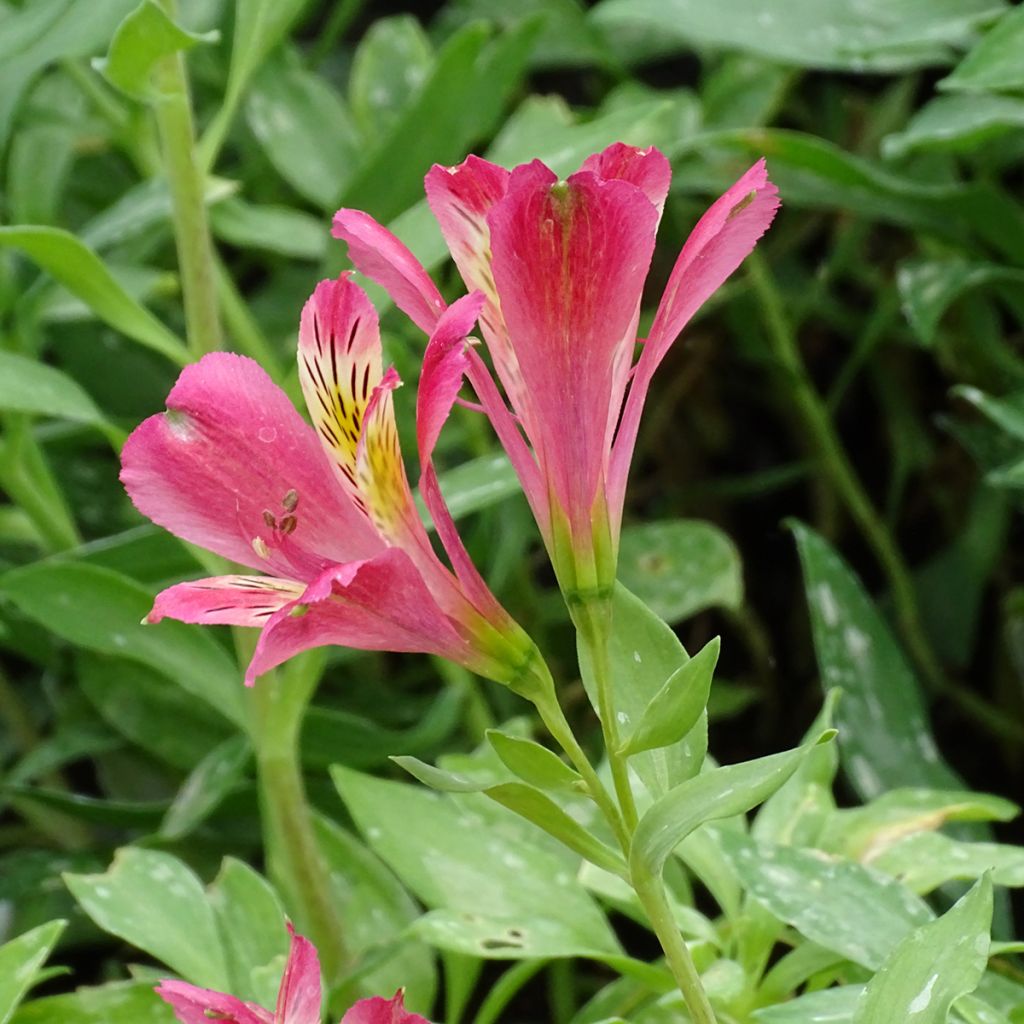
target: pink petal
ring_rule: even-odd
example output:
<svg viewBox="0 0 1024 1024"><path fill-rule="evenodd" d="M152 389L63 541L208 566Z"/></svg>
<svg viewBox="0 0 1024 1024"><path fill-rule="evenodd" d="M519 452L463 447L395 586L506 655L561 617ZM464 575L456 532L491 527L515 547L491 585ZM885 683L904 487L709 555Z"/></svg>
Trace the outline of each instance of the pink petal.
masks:
<svg viewBox="0 0 1024 1024"><path fill-rule="evenodd" d="M350 209L340 209L333 219L332 235L347 243L349 256L354 266L364 275L384 287L397 306L427 334L432 331L446 306L438 290L418 260L396 236L364 212Z"/></svg>
<svg viewBox="0 0 1024 1024"><path fill-rule="evenodd" d="M452 167L435 166L426 174L425 187L428 201L467 289L484 293L485 301L480 317L481 326L499 378L514 406L521 406L522 384L515 352L509 338L491 268L490 229L486 218L494 205L505 196L511 174L502 167L471 155L462 164Z"/></svg>
<svg viewBox="0 0 1024 1024"><path fill-rule="evenodd" d="M339 487L316 437L285 395L253 360L219 351L184 369L167 399L168 413L147 418L131 435L123 448L121 479L138 511L178 536L231 560L286 577L309 578L327 561L346 561L372 554L381 544L374 530Z"/></svg>
<svg viewBox="0 0 1024 1024"><path fill-rule="evenodd" d="M610 502L615 529L620 518L626 480L645 399L653 374L671 345L693 315L739 266L772 222L779 204L777 189L768 178L764 159L755 164L706 211L686 241L671 274L635 372L616 439L609 482Z"/></svg>
<svg viewBox="0 0 1024 1024"><path fill-rule="evenodd" d="M360 1000L345 1013L340 1024L430 1024L426 1019L405 1009L404 1004L404 990L399 990L390 1001L379 996Z"/></svg>
<svg viewBox="0 0 1024 1024"><path fill-rule="evenodd" d="M272 577L232 575L178 584L162 591L156 598L153 609L147 617L146 622L155 623L166 617L189 623L263 627L273 613L301 596L305 588L304 584Z"/></svg>
<svg viewBox="0 0 1024 1024"><path fill-rule="evenodd" d="M319 961L316 949L310 941L296 933L290 922L288 928L291 938L289 955L280 987L273 1024L321 1024L322 993Z"/></svg>
<svg viewBox="0 0 1024 1024"><path fill-rule="evenodd" d="M580 170L593 172L602 179L616 179L628 181L641 189L661 215L668 192L671 178L671 167L666 157L657 148L640 149L618 142L612 144L600 153L590 156L584 162Z"/></svg>
<svg viewBox="0 0 1024 1024"><path fill-rule="evenodd" d="M371 394L382 379L382 354L377 314L365 293L346 274L335 280L322 280L302 310L298 349L299 380L311 419L341 485L356 506L365 513L365 500L356 478L356 456L366 410Z"/></svg>
<svg viewBox="0 0 1024 1024"><path fill-rule="evenodd" d="M171 1006L180 1024L211 1024L212 1020L218 1020L227 1024L274 1024L274 1018L269 1012L253 1004L243 1002L231 996L210 990L204 989L176 980L164 980L155 989L156 993Z"/></svg>
<svg viewBox="0 0 1024 1024"><path fill-rule="evenodd" d="M623 180L603 180L584 170L558 186L552 173L536 162L514 170L507 195L489 214L495 279L509 333L514 342L529 407L517 410L552 488L576 533L587 534L591 509L603 475L612 430L627 377L643 284L653 249L658 213L641 189Z"/></svg>
<svg viewBox="0 0 1024 1024"><path fill-rule="evenodd" d="M471 647L457 632L446 617L407 552L390 547L372 559L327 567L296 601L272 615L260 638L246 674L246 683L305 649L328 645L348 646L359 649L438 654L475 669L477 659Z"/></svg>
<svg viewBox="0 0 1024 1024"><path fill-rule="evenodd" d="M475 609L492 623L506 623L508 617L483 580L466 551L440 489L432 457L441 428L450 414L467 369L466 338L475 323L483 302L483 294L475 292L458 300L444 314L429 342L425 353L417 400L417 435L421 470L420 489L441 540L458 578Z"/></svg>

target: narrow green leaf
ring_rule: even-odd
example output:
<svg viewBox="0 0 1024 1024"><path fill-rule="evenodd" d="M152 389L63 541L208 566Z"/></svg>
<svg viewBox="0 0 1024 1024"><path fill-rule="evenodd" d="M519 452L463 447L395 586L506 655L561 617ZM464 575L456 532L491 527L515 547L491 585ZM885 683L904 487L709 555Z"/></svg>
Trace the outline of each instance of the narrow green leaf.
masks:
<svg viewBox="0 0 1024 1024"><path fill-rule="evenodd" d="M306 213L290 207L252 204L236 197L215 205L210 212L211 227L217 236L230 244L243 249L261 249L291 258L313 261L321 259L326 251L329 234L323 221Z"/></svg>
<svg viewBox="0 0 1024 1024"><path fill-rule="evenodd" d="M1024 87L1024 61L1020 58L1024 50L1024 9L1017 7L1006 12L993 28L986 33L949 76L939 82L939 88L974 92L989 90L1018 90Z"/></svg>
<svg viewBox="0 0 1024 1024"><path fill-rule="evenodd" d="M640 721L623 746L621 753L629 756L646 750L669 746L683 739L697 723L706 708L720 649L720 637L715 637L699 652L672 674L644 711Z"/></svg>
<svg viewBox="0 0 1024 1024"><path fill-rule="evenodd" d="M621 877L626 877L626 866L621 856L599 840L545 794L523 783L513 782L490 787L484 792L489 798L513 811L554 837L567 847L597 866Z"/></svg>
<svg viewBox="0 0 1024 1024"><path fill-rule="evenodd" d="M251 759L251 749L245 736L233 736L213 749L197 764L186 779L167 812L160 826L160 835L167 840L178 840L189 834L218 808L220 804L242 778Z"/></svg>
<svg viewBox="0 0 1024 1024"><path fill-rule="evenodd" d="M20 250L90 307L99 318L128 337L162 354L174 362L183 365L189 361L188 353L183 343L150 312L131 298L116 281L94 252L70 233L60 228L41 226L0 226L0 247L10 247Z"/></svg>
<svg viewBox="0 0 1024 1024"><path fill-rule="evenodd" d="M190 49L200 43L217 41L220 35L216 32L198 34L187 31L176 24L155 0L144 0L119 25L111 41L107 56L93 61L93 66L113 85L133 98L144 99L150 96L150 75L157 60L176 52Z"/></svg>
<svg viewBox="0 0 1024 1024"><path fill-rule="evenodd" d="M969 402L995 424L1018 441L1024 442L1024 392L1018 392L999 398L993 397L974 387L961 386L953 389L953 394Z"/></svg>
<svg viewBox="0 0 1024 1024"><path fill-rule="evenodd" d="M145 951L192 983L222 991L229 985L227 967L213 913L199 880L185 864L167 853L130 847L119 850L107 873L92 875L65 874L66 883L84 911L102 928Z"/></svg>
<svg viewBox="0 0 1024 1024"><path fill-rule="evenodd" d="M570 789L580 778L579 774L551 750L533 741L492 729L487 732L487 739L503 763L512 773L525 782L542 790Z"/></svg>
<svg viewBox="0 0 1024 1024"><path fill-rule="evenodd" d="M993 906L991 880L985 876L942 917L917 929L900 942L865 989L853 1014L853 1024L890 1024L895 1020L912 1020L917 1024L946 1024L953 1001L976 988L987 967Z"/></svg>
<svg viewBox="0 0 1024 1024"><path fill-rule="evenodd" d="M632 842L630 861L649 875L659 875L672 852L688 835L704 823L745 813L765 800L782 786L818 743L831 741L835 731L826 731L813 743L789 751L734 765L712 769L674 788L654 803L641 818Z"/></svg>
<svg viewBox="0 0 1024 1024"><path fill-rule="evenodd" d="M880 852L871 862L874 868L900 879L902 883L916 893L924 895L951 881L974 881L988 871L994 884L1019 888L1024 887L1024 847L985 842L964 842L938 832L919 832L901 839Z"/></svg>
<svg viewBox="0 0 1024 1024"><path fill-rule="evenodd" d="M66 926L66 922L57 920L37 927L9 941L0 947L0 1024L7 1024L18 1005L36 980L38 973Z"/></svg>
<svg viewBox="0 0 1024 1024"><path fill-rule="evenodd" d="M91 398L77 382L56 368L26 357L0 350L0 409L67 419L95 425L105 425L105 418Z"/></svg>
<svg viewBox="0 0 1024 1024"><path fill-rule="evenodd" d="M426 786L441 792L458 793L480 792L487 788L488 783L439 768L426 763L415 757L404 755L396 755L389 759Z"/></svg>
<svg viewBox="0 0 1024 1024"><path fill-rule="evenodd" d="M36 999L22 1005L13 1018L12 1024L176 1024L177 1020L169 1005L156 995L152 981L115 982L93 987L82 986L72 993Z"/></svg>
<svg viewBox="0 0 1024 1024"><path fill-rule="evenodd" d="M971 152L987 142L1024 128L1024 100L995 94L940 96L917 110L903 130L885 137L882 141L882 154L889 159L897 159L916 152Z"/></svg>

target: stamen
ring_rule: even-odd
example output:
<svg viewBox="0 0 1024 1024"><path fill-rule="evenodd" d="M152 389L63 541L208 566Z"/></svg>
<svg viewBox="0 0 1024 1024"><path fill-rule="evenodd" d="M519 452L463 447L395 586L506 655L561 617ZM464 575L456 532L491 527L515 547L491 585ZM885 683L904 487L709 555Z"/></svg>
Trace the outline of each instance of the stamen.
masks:
<svg viewBox="0 0 1024 1024"><path fill-rule="evenodd" d="M283 534L287 535L292 533L296 529L297 523L297 517L291 514L288 514L281 519L278 525L278 527Z"/></svg>
<svg viewBox="0 0 1024 1024"><path fill-rule="evenodd" d="M294 512L297 507L299 500L299 496L297 490L293 488L288 491L282 500L282 505L286 512Z"/></svg>
<svg viewBox="0 0 1024 1024"><path fill-rule="evenodd" d="M270 552L266 542L259 536L252 538L251 545L255 553L262 559L269 559Z"/></svg>
<svg viewBox="0 0 1024 1024"><path fill-rule="evenodd" d="M262 517L266 525L271 529L277 529L277 520L269 509L264 509L262 513Z"/></svg>

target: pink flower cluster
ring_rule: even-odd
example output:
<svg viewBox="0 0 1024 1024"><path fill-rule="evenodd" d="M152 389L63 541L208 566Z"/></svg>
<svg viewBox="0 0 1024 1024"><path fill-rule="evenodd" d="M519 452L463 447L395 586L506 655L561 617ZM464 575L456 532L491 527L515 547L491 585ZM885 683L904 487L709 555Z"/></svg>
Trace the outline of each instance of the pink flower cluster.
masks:
<svg viewBox="0 0 1024 1024"><path fill-rule="evenodd" d="M440 491L432 457L440 432L467 379L518 474L567 598L593 601L608 593L614 580L626 482L642 411L654 372L689 319L745 258L772 220L779 200L760 160L703 215L678 256L646 340L637 338L640 302L670 181L669 163L659 151L616 144L590 158L563 183L538 160L510 171L473 156L455 168L434 167L426 177L426 195L469 293L448 307L423 267L394 235L362 211L340 210L333 225L358 270L384 287L403 311L429 336L415 403L421 491L448 561L440 560L418 515L399 449L392 402L399 376L383 368L378 318L366 295L347 275L320 283L303 311L298 340L299 377L312 427L254 361L216 352L184 370L167 399L167 411L143 422L124 445L122 480L139 511L179 536L255 571L175 585L158 596L150 618L262 627L246 682L304 649L327 644L441 655L487 677L528 692L536 654L532 642L501 606L470 561ZM469 338L478 322L485 347Z"/></svg>
<svg viewBox="0 0 1024 1024"><path fill-rule="evenodd" d="M197 987L178 980L164 980L155 990L170 1005L181 1024L209 1024L212 1020L227 1024L322 1024L322 992L318 955L313 945L288 925L291 938L290 951L279 990L276 1008L273 1012L223 993ZM401 990L391 999L376 997L359 1000L343 1016L341 1024L429 1024L423 1017L405 1010Z"/></svg>

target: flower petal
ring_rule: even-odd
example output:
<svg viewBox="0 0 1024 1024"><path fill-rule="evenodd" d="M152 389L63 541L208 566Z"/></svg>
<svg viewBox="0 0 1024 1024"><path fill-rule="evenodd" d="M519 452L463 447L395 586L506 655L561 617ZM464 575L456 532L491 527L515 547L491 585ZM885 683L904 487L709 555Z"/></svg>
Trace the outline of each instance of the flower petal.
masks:
<svg viewBox="0 0 1024 1024"><path fill-rule="evenodd" d="M300 598L272 615L260 637L245 677L249 686L255 678L303 650L326 645L346 646L366 650L431 653L441 655L472 668L476 664L472 649L441 610L409 555L397 548L389 548L371 559L327 567L309 586Z"/></svg>
<svg viewBox="0 0 1024 1024"><path fill-rule="evenodd" d="M351 281L348 274L337 279L321 281L303 308L300 325L298 352L299 379L311 419L342 486L362 513L369 515L365 499L356 478L356 459L364 418L371 394L382 379L382 361L378 317L365 292Z"/></svg>
<svg viewBox="0 0 1024 1024"><path fill-rule="evenodd" d="M423 1016L407 1011L404 1006L404 990L400 989L392 999L388 1000L381 997L375 997L359 1000L345 1013L340 1024L430 1024Z"/></svg>
<svg viewBox="0 0 1024 1024"><path fill-rule="evenodd" d="M441 492L432 457L440 431L451 411L467 370L466 339L479 314L484 298L480 292L475 292L453 303L442 317L426 348L417 399L417 436L421 470L420 489L441 541L467 596L478 612L493 623L505 623L509 617L486 585L466 551Z"/></svg>
<svg viewBox="0 0 1024 1024"><path fill-rule="evenodd" d="M322 993L319 961L316 949L310 941L296 933L290 922L287 927L291 938L289 955L281 982L274 1019L275 1024L321 1024Z"/></svg>
<svg viewBox="0 0 1024 1024"><path fill-rule="evenodd" d="M550 171L536 163L514 170L506 197L489 214L495 279L509 333L514 340L529 407L517 410L551 486L576 531L586 534L591 507L601 481L611 430L619 410L613 401L624 391L628 364L622 353L632 351L641 292L653 249L658 213L641 189L623 180L604 180L585 170L559 185Z"/></svg>
<svg viewBox="0 0 1024 1024"><path fill-rule="evenodd" d="M342 208L335 215L332 228L333 236L347 243L349 256L354 266L364 275L384 287L397 306L427 334L432 331L446 305L433 282L418 260L396 236L363 211Z"/></svg>
<svg viewBox="0 0 1024 1024"><path fill-rule="evenodd" d="M204 989L176 980L164 980L155 989L156 993L171 1006L180 1024L209 1024L213 1021L220 1021L224 1024L274 1024L274 1018L269 1012L253 1004L243 1002L231 996L211 990Z"/></svg>
<svg viewBox="0 0 1024 1024"><path fill-rule="evenodd" d="M263 627L273 613L301 596L306 587L303 583L263 576L229 575L178 584L164 590L157 596L152 610L146 618L147 623L155 623L166 617L189 623Z"/></svg>
<svg viewBox="0 0 1024 1024"><path fill-rule="evenodd" d="M168 412L148 418L131 435L123 448L121 479L139 512L183 539L207 548L231 560L286 577L311 578L326 561L345 561L370 555L381 546L379 537L337 484L317 439L283 392L253 360L219 351L184 369L167 399Z"/></svg>
<svg viewBox="0 0 1024 1024"><path fill-rule="evenodd" d="M600 153L592 155L584 161L581 170L594 172L601 179L616 179L630 182L642 190L661 216L670 185L671 167L666 157L656 148L639 149L617 141Z"/></svg>
<svg viewBox="0 0 1024 1024"><path fill-rule="evenodd" d="M740 265L772 222L779 204L777 189L768 178L764 159L755 164L706 211L686 241L671 274L635 372L615 441L609 483L610 506L615 531L620 518L627 477L643 407L653 374L671 345L696 311Z"/></svg>
<svg viewBox="0 0 1024 1024"><path fill-rule="evenodd" d="M468 290L482 292L485 297L480 323L499 378L514 407L520 407L523 387L515 353L509 338L491 268L490 228L486 218L494 205L504 197L508 187L510 171L471 154L462 164L451 167L436 165L426 174L425 185L428 202Z"/></svg>

